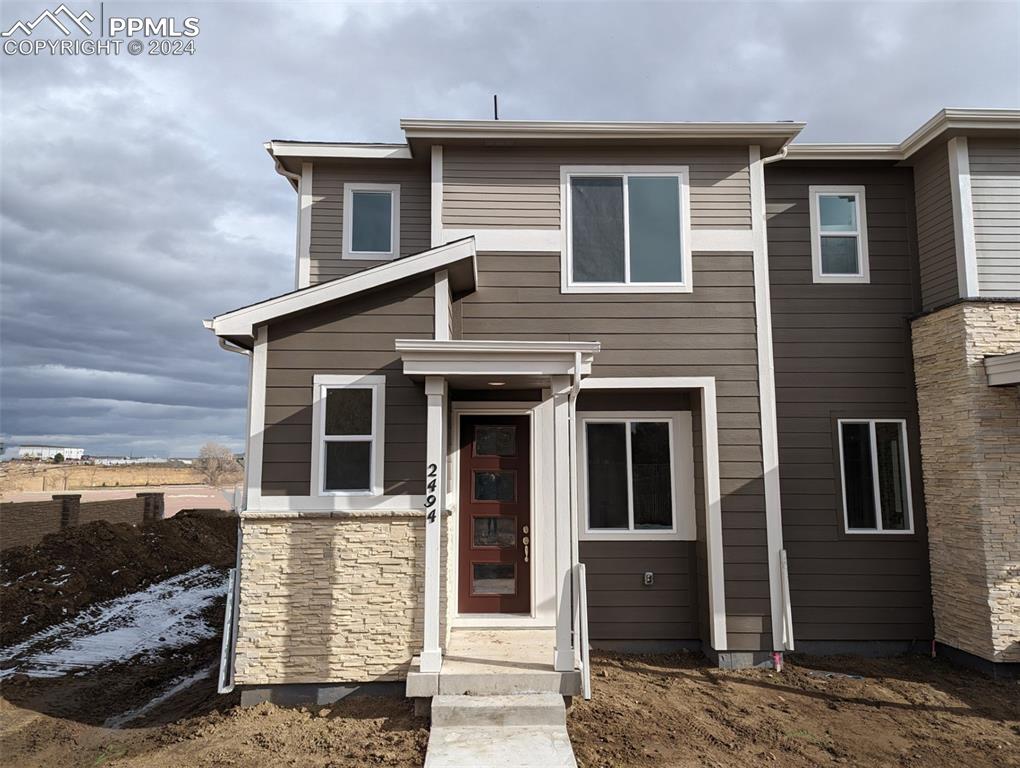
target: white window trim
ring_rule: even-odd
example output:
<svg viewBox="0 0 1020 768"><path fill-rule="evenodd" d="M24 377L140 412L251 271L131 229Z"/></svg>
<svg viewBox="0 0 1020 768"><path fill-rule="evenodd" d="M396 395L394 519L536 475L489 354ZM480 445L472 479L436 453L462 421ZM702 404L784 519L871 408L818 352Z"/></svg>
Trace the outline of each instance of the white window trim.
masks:
<svg viewBox="0 0 1020 768"><path fill-rule="evenodd" d="M400 213L400 184L358 183L344 183L342 259L387 261L398 258L400 253L399 231ZM354 251L352 245L353 223L353 196L355 192L389 192L391 197L391 249L387 252L363 251Z"/></svg>
<svg viewBox="0 0 1020 768"><path fill-rule="evenodd" d="M823 186L809 186L810 227L813 283L870 283L869 251L868 246L865 187L860 185L851 186L847 185L838 186L827 185ZM858 244L858 261L859 271L855 274L826 274L822 272L821 249L821 237L819 197L825 195L853 195L855 199L857 230L853 232L824 232L825 237L856 236Z"/></svg>
<svg viewBox="0 0 1020 768"><path fill-rule="evenodd" d="M311 470L311 496L325 497L334 496L381 496L383 492L385 431L384 417L385 411L385 390L386 378L382 375L348 375L318 374L313 376L313 436ZM329 436L329 441L372 441L370 468L370 491L324 491L325 473L325 453L323 446L327 439L325 432L325 394L328 389L337 389L352 388L371 389L373 393L372 431L370 437Z"/></svg>
<svg viewBox="0 0 1020 768"><path fill-rule="evenodd" d="M642 165L638 166L560 166L561 228L561 293L597 294L608 293L688 293L693 291L689 189L689 166ZM572 278L572 258L571 203L570 184L571 178L582 176L623 176L625 273L629 277L630 268L629 211L627 176L675 176L679 177L680 193L681 255L683 280L679 282L645 283L575 283Z"/></svg>
<svg viewBox="0 0 1020 768"><path fill-rule="evenodd" d="M839 448L839 469L841 485L844 531L847 535L902 534L914 534L914 517L912 499L911 469L908 440L909 436L905 419L878 418L874 419L859 419L847 418L838 420L837 437ZM875 499L876 528L850 528L848 518L845 467L842 432L844 424L869 424L874 499ZM876 427L878 423L894 423L900 426L905 472L907 529L883 529L879 484Z"/></svg>
<svg viewBox="0 0 1020 768"><path fill-rule="evenodd" d="M578 414L577 435L579 459L577 464L579 535L579 540L595 541L620 540L696 540L696 529L694 502L694 479L692 417L689 411L668 412L658 411L617 411L595 412L584 411ZM667 422L669 427L673 519L671 528L661 530L631 529L590 529L588 509L588 478L586 424L591 423L628 423L635 422ZM633 509L630 452L630 433L627 429L628 515L629 526L633 526Z"/></svg>

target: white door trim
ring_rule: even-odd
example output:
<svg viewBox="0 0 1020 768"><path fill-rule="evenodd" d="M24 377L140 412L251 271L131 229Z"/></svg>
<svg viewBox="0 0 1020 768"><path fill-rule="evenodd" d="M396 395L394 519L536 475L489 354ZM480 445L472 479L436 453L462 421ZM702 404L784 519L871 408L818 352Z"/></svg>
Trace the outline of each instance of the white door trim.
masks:
<svg viewBox="0 0 1020 768"><path fill-rule="evenodd" d="M538 461L542 444L539 439L541 427L538 416L540 403L529 401L472 402L464 401L450 403L451 419L450 468L447 501L452 514L448 521L450 525L448 563L450 574L447 580L450 591L447 601L450 626L454 628L476 627L553 627L554 619L551 611L542 610L542 599L547 589L554 590L553 573L547 566L551 559L554 542L551 536L553 520L539 505L539 482L544 482L544 475L540 476L542 462ZM531 574L531 615L476 614L459 614L459 579L460 447L461 415L523 415L529 417L530 444L530 494L532 541Z"/></svg>

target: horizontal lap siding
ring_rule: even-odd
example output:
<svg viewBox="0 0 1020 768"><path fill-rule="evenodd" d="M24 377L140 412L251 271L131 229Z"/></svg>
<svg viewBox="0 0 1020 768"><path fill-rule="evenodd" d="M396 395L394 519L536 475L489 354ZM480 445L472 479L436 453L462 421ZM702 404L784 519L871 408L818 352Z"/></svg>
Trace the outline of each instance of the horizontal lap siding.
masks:
<svg viewBox="0 0 1020 768"><path fill-rule="evenodd" d="M432 280L430 276L396 284L340 305L331 305L273 323L269 329L262 490L264 495L310 496L313 375L318 374L384 374L387 378L385 419L384 490L385 494L413 494L422 493L421 467L426 457L425 399L422 389L405 376L394 346L395 338L432 338L434 305Z"/></svg>
<svg viewBox="0 0 1020 768"><path fill-rule="evenodd" d="M907 640L932 637L928 559L908 318L917 311L912 236L913 194L909 169L800 168L786 164L766 169L767 208L784 544L788 552L795 639L801 640ZM916 535L853 538L843 533L840 480L834 422L837 417L905 417L908 425ZM807 186L814 184L860 184L866 187L871 283L867 285L812 284Z"/></svg>
<svg viewBox="0 0 1020 768"><path fill-rule="evenodd" d="M693 254L693 294L561 294L559 287L560 254L481 253L478 257L478 291L456 300L457 331L463 339L510 339L600 341L603 349L594 359L593 377L676 376L714 376L717 380L719 435L727 612L736 628L729 636L730 650L771 649L770 610L765 566L767 562L758 398L756 336L752 258L751 254L699 253ZM765 573L765 587L743 579L749 566Z"/></svg>
<svg viewBox="0 0 1020 768"><path fill-rule="evenodd" d="M502 148L492 147L476 148L449 146L444 149L443 178L443 225L452 228L505 228L560 229L560 165L687 165L690 169L691 221L694 228L750 228L750 194L747 147L667 148Z"/></svg>
<svg viewBox="0 0 1020 768"><path fill-rule="evenodd" d="M927 310L953 302L959 295L953 212L949 172L948 150L945 145L939 145L920 156L914 163L914 178L918 256L920 267L920 286L923 308Z"/></svg>
<svg viewBox="0 0 1020 768"><path fill-rule="evenodd" d="M971 138L968 142L979 289L981 296L1020 296L1020 139L977 139Z"/></svg>
<svg viewBox="0 0 1020 768"><path fill-rule="evenodd" d="M342 260L342 239L344 184L354 182L389 184L400 183L400 256L426 251L431 245L430 169L428 165L407 161L377 161L366 163L315 163L313 171L313 190L310 275L313 284L354 273L384 262L369 260Z"/></svg>

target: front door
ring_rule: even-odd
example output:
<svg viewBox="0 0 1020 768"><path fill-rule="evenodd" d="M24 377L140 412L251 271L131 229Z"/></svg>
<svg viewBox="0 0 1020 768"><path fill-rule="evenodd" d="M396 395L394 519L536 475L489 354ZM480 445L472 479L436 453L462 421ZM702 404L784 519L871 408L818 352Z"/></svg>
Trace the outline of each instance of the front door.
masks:
<svg viewBox="0 0 1020 768"><path fill-rule="evenodd" d="M530 517L530 449L529 420L527 416L474 415L461 417L460 430L459 576L459 613L499 613L528 614L531 608L531 589L532 525Z"/></svg>

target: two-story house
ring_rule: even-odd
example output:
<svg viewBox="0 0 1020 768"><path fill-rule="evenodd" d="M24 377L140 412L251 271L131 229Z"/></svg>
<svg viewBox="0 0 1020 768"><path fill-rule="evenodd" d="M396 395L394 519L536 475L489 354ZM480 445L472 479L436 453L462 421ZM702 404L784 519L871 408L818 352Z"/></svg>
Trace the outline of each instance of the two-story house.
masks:
<svg viewBox="0 0 1020 768"><path fill-rule="evenodd" d="M246 700L329 697L366 683L404 681L412 697L468 690L481 668L502 670L506 685L578 693L588 645L635 650L697 648L723 666L771 663L784 651L886 653L930 647L1000 671L1020 662L1020 397L1020 111L945 109L902 143L887 145L797 145L800 123L662 123L403 120L404 144L269 142L266 149L298 195L295 289L206 321L224 346L251 356L247 477L223 682L242 687Z"/></svg>

